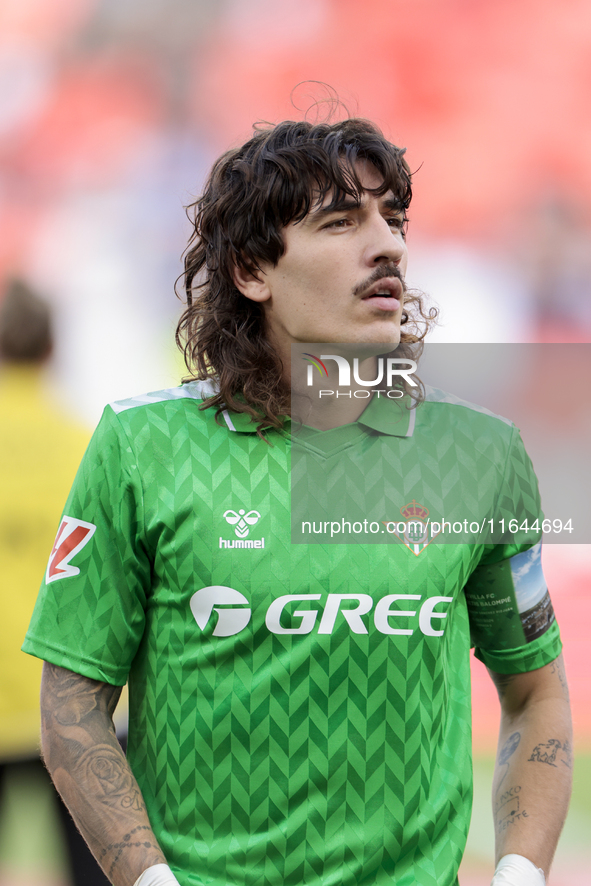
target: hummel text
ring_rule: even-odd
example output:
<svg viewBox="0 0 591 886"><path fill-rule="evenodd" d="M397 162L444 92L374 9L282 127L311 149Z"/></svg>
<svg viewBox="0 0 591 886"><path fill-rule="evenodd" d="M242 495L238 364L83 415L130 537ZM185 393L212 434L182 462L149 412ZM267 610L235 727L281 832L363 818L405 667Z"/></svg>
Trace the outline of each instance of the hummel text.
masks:
<svg viewBox="0 0 591 886"><path fill-rule="evenodd" d="M250 540L248 539L245 540L235 539L228 540L221 537L219 539L219 548L236 549L240 548L244 549L261 548L265 548L265 539Z"/></svg>

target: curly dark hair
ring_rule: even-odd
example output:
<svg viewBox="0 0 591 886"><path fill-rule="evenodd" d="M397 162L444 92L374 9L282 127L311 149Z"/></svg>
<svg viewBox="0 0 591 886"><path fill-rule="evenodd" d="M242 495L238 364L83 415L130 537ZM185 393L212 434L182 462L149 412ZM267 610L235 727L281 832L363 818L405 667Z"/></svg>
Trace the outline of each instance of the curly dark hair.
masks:
<svg viewBox="0 0 591 886"><path fill-rule="evenodd" d="M256 275L263 264L276 265L284 252L283 227L300 221L330 194L335 205L347 194L359 200L364 190L354 167L359 159L371 163L383 179L380 187L372 191L378 197L391 190L405 214L411 201L411 173L402 149L389 142L375 125L365 119L351 118L335 124L285 121L271 128L258 129L244 146L226 152L215 164L207 181L203 195L186 209L195 228L185 254L184 286L188 304L177 326L176 341L182 350L191 379L215 378L218 393L206 400L205 407L227 408L249 414L259 427L282 427L281 416L290 414L290 391L283 378L283 365L266 336L263 306L242 295L234 284L234 271L237 265ZM437 311L424 311L422 294L406 291L402 319L403 329L397 353L415 357Z"/></svg>

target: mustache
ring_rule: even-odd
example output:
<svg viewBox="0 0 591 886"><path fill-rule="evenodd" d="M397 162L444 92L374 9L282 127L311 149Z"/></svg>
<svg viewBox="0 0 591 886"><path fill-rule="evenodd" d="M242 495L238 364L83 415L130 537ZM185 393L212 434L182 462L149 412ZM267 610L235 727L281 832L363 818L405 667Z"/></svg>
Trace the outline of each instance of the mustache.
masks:
<svg viewBox="0 0 591 886"><path fill-rule="evenodd" d="M403 292L406 291L405 281L397 265L391 264L387 264L376 268L368 278L354 288L353 293L356 296L362 295L365 292L374 284L380 280L386 278L396 278L400 280L402 284Z"/></svg>

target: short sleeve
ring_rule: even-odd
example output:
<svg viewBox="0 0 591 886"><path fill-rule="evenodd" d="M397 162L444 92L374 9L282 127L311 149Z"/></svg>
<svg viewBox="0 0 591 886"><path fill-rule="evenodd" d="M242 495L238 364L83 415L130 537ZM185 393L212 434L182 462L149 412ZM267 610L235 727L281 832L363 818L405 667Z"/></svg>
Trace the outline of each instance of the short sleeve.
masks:
<svg viewBox="0 0 591 886"><path fill-rule="evenodd" d="M142 486L132 447L112 410L108 406L84 456L65 507L23 647L25 652L93 679L117 685L124 684L144 632L146 603L151 579L150 557L144 542Z"/></svg>
<svg viewBox="0 0 591 886"><path fill-rule="evenodd" d="M470 620L471 636L476 656L492 670L501 673L522 673L541 667L558 657L562 647L558 628L541 563L541 529L543 518L537 478L517 428L513 427L502 483L496 502L494 543L485 545L478 565L465 586L465 592Z"/></svg>
<svg viewBox="0 0 591 886"><path fill-rule="evenodd" d="M530 458L525 448L518 428L512 426L502 478L494 508L491 537L485 540L495 545L510 548L514 546L531 547L541 538L544 515L542 509L537 478ZM512 553L505 554L497 550L493 556L489 551L485 551L485 559L503 559Z"/></svg>

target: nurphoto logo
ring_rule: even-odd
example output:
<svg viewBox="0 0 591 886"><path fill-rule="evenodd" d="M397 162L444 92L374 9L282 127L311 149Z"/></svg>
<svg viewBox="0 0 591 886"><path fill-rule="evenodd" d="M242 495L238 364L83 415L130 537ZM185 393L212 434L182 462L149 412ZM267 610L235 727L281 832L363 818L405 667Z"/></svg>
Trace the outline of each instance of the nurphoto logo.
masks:
<svg viewBox="0 0 591 886"><path fill-rule="evenodd" d="M352 374L354 383L362 387L352 392L328 390L319 390L319 398L330 396L353 396L359 399L369 399L372 393L369 389L384 383L386 388L372 391L379 396L382 392L392 399L399 399L405 395L400 388L394 388L395 382L402 379L410 386L414 387L418 385L411 375L417 371L417 363L409 358L381 357L377 359L376 377L372 379L364 379L360 377L360 358L356 357L351 361L347 358L338 354L322 354L318 356L308 353L303 353L303 359L308 363L306 383L308 387L314 386L314 370L316 369L322 380L329 377L329 373L325 361L334 361L338 368L338 377L337 388L350 388L352 384L351 379Z"/></svg>

